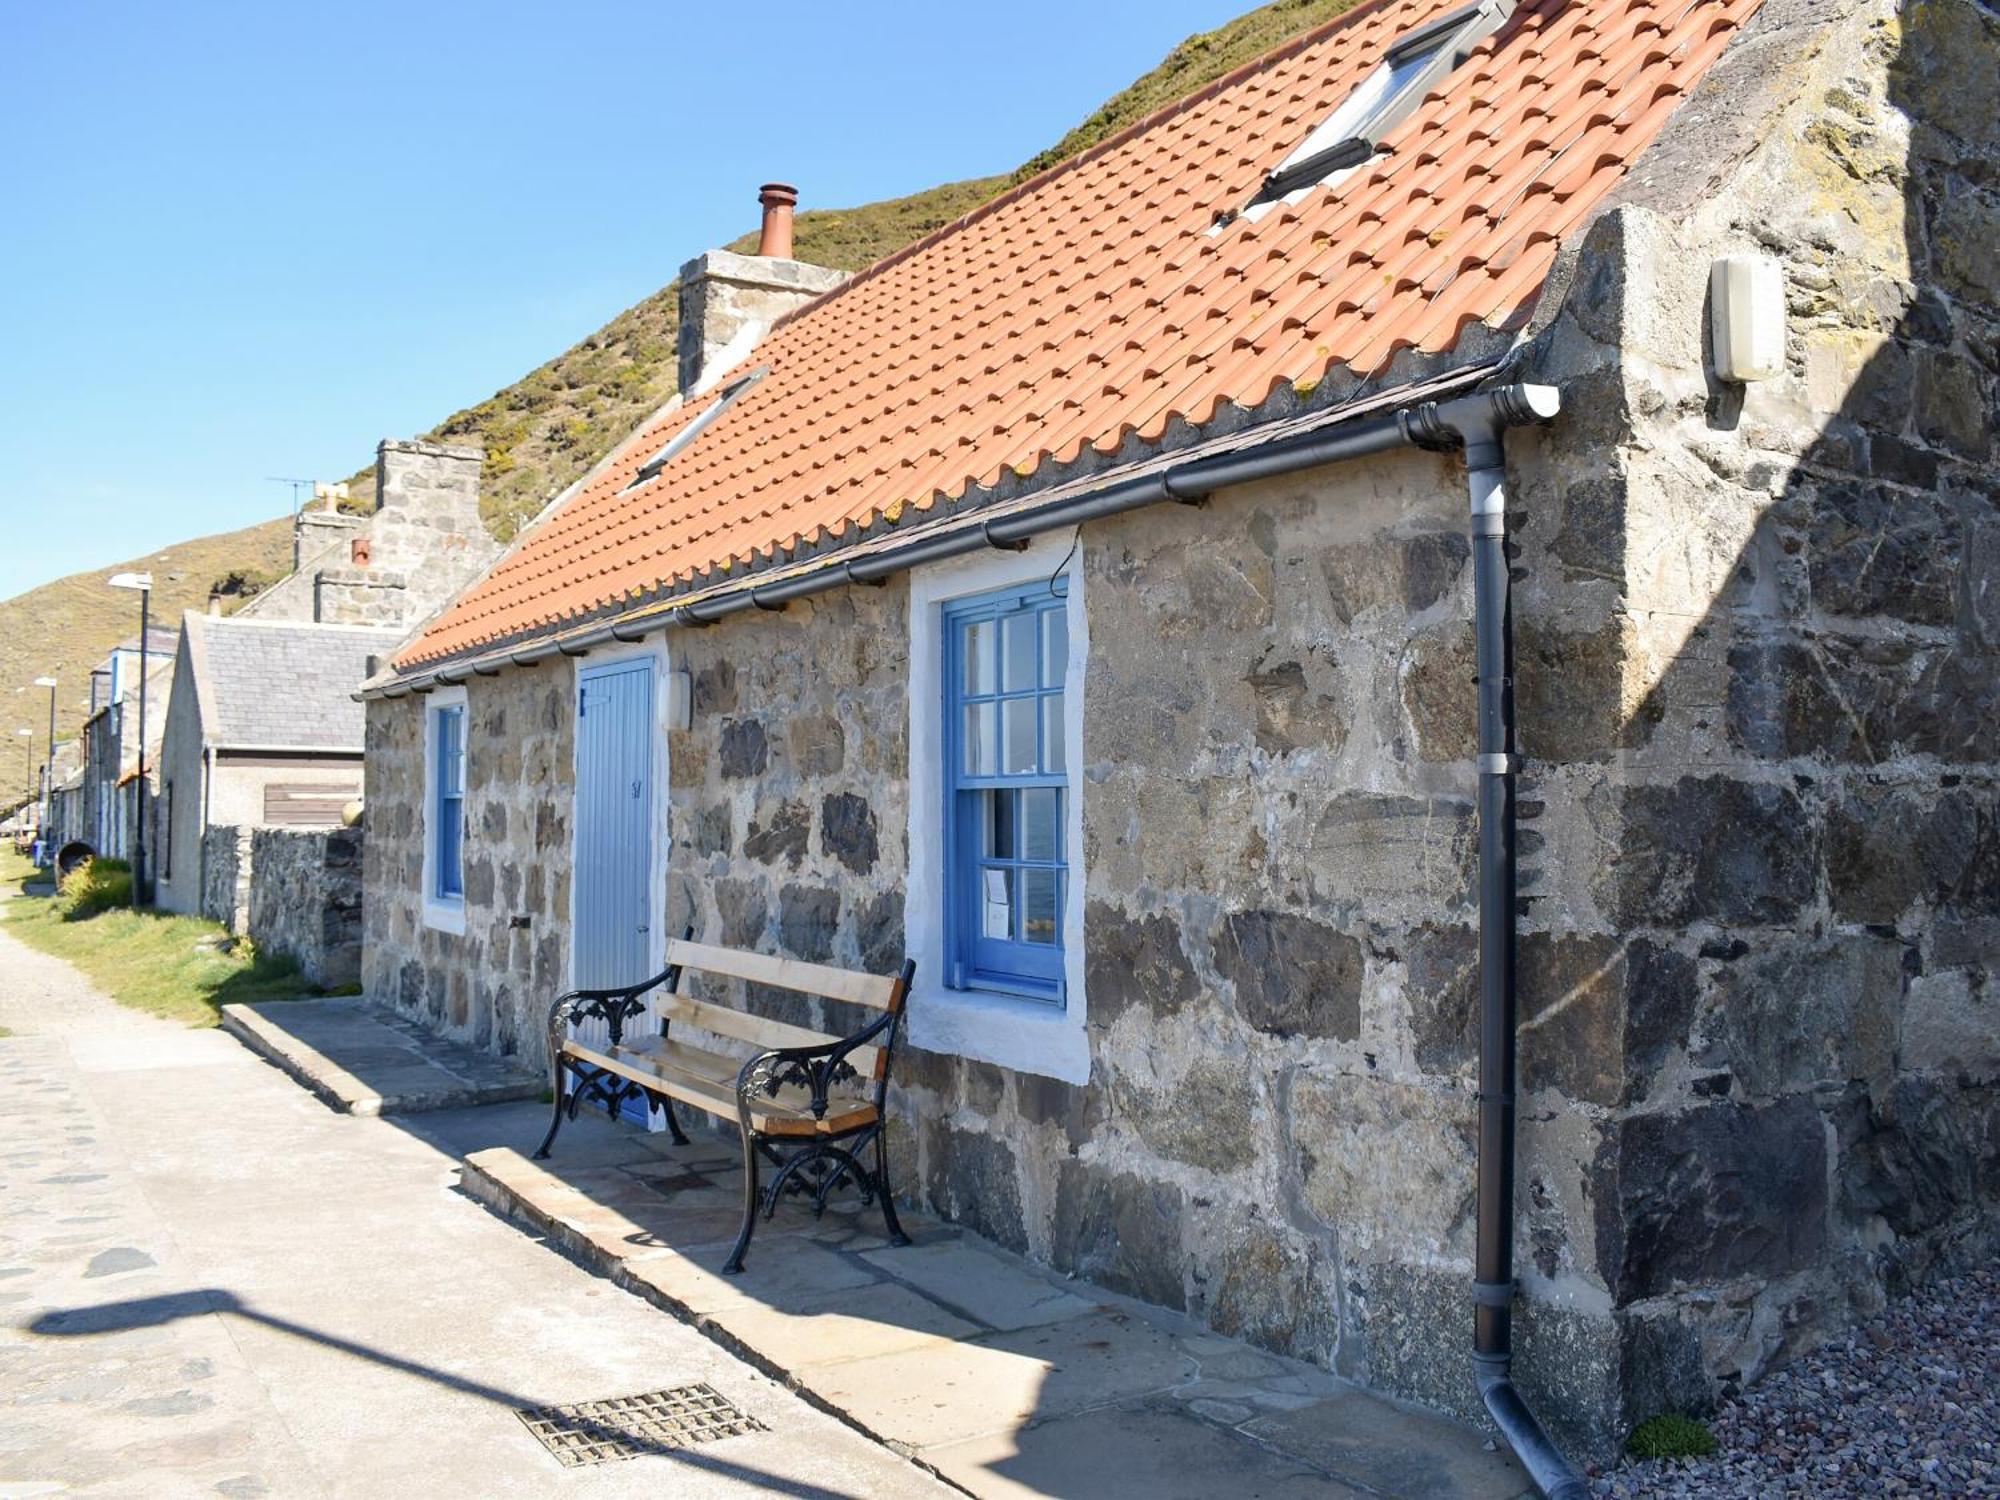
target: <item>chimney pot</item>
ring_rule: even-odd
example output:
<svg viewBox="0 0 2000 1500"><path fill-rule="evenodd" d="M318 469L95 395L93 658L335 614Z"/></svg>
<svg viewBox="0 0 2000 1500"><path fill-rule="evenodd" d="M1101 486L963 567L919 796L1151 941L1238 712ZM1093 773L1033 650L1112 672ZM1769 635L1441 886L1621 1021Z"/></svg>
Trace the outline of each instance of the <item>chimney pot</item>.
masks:
<svg viewBox="0 0 2000 1500"><path fill-rule="evenodd" d="M207 600L207 614L211 616L220 616L222 612L222 595L217 591L210 591Z"/></svg>
<svg viewBox="0 0 2000 1500"><path fill-rule="evenodd" d="M758 256L787 259L793 256L793 218L798 196L796 187L781 183L767 183L760 187L759 200L763 210Z"/></svg>

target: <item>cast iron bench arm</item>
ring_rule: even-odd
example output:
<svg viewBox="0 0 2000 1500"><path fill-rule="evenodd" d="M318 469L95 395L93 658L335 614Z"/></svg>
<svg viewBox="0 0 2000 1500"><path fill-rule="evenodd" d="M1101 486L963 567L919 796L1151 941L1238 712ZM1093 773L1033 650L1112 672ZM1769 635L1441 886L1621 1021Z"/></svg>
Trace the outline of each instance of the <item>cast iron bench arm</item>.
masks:
<svg viewBox="0 0 2000 1500"><path fill-rule="evenodd" d="M856 1049L895 1029L900 1013L887 1012L853 1035L835 1042L797 1047L768 1049L747 1059L738 1073L736 1085L739 1113L747 1127L751 1106L757 1093L772 1097L785 1085L796 1084L809 1089L814 1118L824 1118L829 1106L829 1090L832 1084L861 1076L846 1059ZM881 1084L886 1087L886 1067ZM892 1037L883 1045L893 1047Z"/></svg>
<svg viewBox="0 0 2000 1500"><path fill-rule="evenodd" d="M672 964L658 974L630 986L611 988L580 988L563 993L551 1004L546 1031L552 1060L557 1057L561 1044L568 1036L568 1027L577 1020L600 1019L607 1023L611 1046L621 1045L624 1024L647 1007L644 995L664 984L670 991L678 989L681 965ZM683 937L692 935L691 925Z"/></svg>

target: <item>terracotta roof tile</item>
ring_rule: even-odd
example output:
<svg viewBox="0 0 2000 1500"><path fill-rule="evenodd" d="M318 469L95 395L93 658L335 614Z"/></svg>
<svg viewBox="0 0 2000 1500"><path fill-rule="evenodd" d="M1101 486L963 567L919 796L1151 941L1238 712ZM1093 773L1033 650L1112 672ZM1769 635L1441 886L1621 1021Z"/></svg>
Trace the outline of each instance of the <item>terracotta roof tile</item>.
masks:
<svg viewBox="0 0 2000 1500"><path fill-rule="evenodd" d="M700 399L655 420L400 655L404 668L536 633L672 586L716 579L804 544L851 537L883 515L897 519L978 486L1162 434L1176 419L1200 426L1228 402L1255 408L1282 382L1316 382L1338 367L1372 377L1404 349L1447 353L1476 325L1511 331L1524 323L1564 240L1614 188L1760 0L1530 0L1382 142L1382 155L1295 202L1215 226L1253 198L1265 175L1379 63L1393 40L1447 13L1463 0L1375 0L917 243L778 324L752 357L770 370L651 482L627 492L641 465L710 404Z"/></svg>

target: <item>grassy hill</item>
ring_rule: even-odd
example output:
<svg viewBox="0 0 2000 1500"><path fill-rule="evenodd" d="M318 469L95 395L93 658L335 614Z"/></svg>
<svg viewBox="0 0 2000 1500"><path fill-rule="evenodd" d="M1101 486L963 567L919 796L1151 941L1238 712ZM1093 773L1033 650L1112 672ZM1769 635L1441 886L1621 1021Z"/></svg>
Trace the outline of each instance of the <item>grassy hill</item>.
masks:
<svg viewBox="0 0 2000 1500"><path fill-rule="evenodd" d="M674 393L675 389L678 285L672 283L489 399L451 415L424 435L435 440L482 441L487 452L482 504L491 531L505 540ZM853 271L864 268L1281 43L1349 8L1355 0L1277 0L1176 46L1158 66L1112 98L1052 147L1011 174L949 184L852 209L802 211L795 223L795 254L801 259ZM88 670L137 627L131 597L105 588L102 579L120 568L150 568L161 583L154 602L163 621L175 624L182 609L202 606L212 582L233 574L255 587L289 568L290 520L181 543L158 553L57 581L0 603L0 694L51 671L60 679L59 718L64 733L73 733L87 704ZM0 740L12 741L16 724L45 735L46 702L32 689L16 698L17 723L0 725ZM0 749L0 811L20 778L19 752ZM349 481L357 506L373 505L372 464ZM753 251L754 231L728 248Z"/></svg>
<svg viewBox="0 0 2000 1500"><path fill-rule="evenodd" d="M10 715L0 725L0 811L19 803L25 779L16 728L32 728L37 763L46 752L47 691L29 686L38 675L57 677L58 737L72 736L87 714L90 673L120 641L138 634L138 597L109 587L104 580L118 571L151 571L155 584L151 607L155 623L176 627L184 610L204 607L212 586L222 579L239 595L285 574L291 566L291 521L288 516L247 528L192 540L50 582L0 602L0 711Z"/></svg>

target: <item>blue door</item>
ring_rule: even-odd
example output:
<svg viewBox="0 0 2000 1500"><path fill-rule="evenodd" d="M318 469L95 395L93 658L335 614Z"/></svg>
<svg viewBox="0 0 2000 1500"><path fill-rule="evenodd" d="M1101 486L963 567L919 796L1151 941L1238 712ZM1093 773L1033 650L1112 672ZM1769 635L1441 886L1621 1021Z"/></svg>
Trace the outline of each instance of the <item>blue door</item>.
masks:
<svg viewBox="0 0 2000 1500"><path fill-rule="evenodd" d="M584 669L580 675L577 732L573 890L573 983L580 988L607 988L635 983L651 975L653 907L652 873L654 725L654 669L651 660L633 660ZM608 1041L601 1022L578 1030L585 1040ZM627 1104L627 1115L643 1124L648 1113L642 1100ZM644 1016L634 1019L630 1035L651 1030Z"/></svg>

